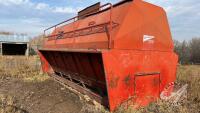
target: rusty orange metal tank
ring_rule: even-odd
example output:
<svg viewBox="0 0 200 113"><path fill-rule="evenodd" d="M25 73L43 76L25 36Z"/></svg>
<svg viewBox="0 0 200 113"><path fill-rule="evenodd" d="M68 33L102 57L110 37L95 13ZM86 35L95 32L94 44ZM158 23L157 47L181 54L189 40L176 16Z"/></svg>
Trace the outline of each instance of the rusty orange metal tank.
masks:
<svg viewBox="0 0 200 113"><path fill-rule="evenodd" d="M130 104L134 104L137 106L145 106L159 98L160 94L168 84L175 81L176 77L176 72L178 57L173 51L174 47L166 14L162 8L140 0L125 0L114 5L109 3L102 6L96 5L84 9L80 14L83 14L58 24L45 30L46 37L43 46L39 49L43 70L60 82L64 83L82 93L86 94L112 111L124 103ZM46 33L49 30L53 31L48 36ZM84 13L84 10L88 12Z"/></svg>

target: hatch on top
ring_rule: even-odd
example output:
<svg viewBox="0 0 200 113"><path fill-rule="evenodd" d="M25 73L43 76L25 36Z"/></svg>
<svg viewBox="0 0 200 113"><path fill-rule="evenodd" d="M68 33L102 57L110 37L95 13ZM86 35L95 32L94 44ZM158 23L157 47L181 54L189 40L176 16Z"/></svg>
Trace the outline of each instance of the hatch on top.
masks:
<svg viewBox="0 0 200 113"><path fill-rule="evenodd" d="M82 19L86 17L87 15L98 12L99 10L100 12L100 2L97 3L92 5L78 12L78 19Z"/></svg>

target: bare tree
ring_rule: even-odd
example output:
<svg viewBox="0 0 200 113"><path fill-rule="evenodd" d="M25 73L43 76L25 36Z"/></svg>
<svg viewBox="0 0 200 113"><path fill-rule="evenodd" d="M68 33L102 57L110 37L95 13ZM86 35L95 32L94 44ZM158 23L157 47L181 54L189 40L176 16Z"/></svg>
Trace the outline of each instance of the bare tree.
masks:
<svg viewBox="0 0 200 113"><path fill-rule="evenodd" d="M191 56L190 57L190 61L193 63L198 63L199 65L200 61L200 38L193 38L189 43L189 48Z"/></svg>
<svg viewBox="0 0 200 113"><path fill-rule="evenodd" d="M179 63L182 64L189 64L190 62L191 55L190 51L189 47L190 49L189 45L190 46L187 41L180 42L178 41L174 41L175 51L178 55L179 57Z"/></svg>

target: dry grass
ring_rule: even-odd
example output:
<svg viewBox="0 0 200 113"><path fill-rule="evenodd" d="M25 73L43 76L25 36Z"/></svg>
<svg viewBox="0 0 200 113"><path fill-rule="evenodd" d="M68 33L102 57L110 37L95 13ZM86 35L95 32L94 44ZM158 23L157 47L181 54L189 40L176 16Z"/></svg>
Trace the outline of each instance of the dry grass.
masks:
<svg viewBox="0 0 200 113"><path fill-rule="evenodd" d="M0 57L0 78L6 78L10 77L15 78L20 78L26 81L43 81L49 78L47 75L42 73L41 67L40 62L40 60L38 56L25 57L23 56L3 56L5 57ZM41 74L44 74L42 76L41 75Z"/></svg>

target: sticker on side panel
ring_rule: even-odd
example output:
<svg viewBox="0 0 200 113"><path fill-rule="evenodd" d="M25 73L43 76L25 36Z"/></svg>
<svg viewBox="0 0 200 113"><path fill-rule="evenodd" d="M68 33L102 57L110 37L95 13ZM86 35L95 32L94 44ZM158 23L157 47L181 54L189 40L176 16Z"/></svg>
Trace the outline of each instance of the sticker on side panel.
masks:
<svg viewBox="0 0 200 113"><path fill-rule="evenodd" d="M154 43L155 36L147 35L143 35L143 44L145 42L149 42Z"/></svg>

